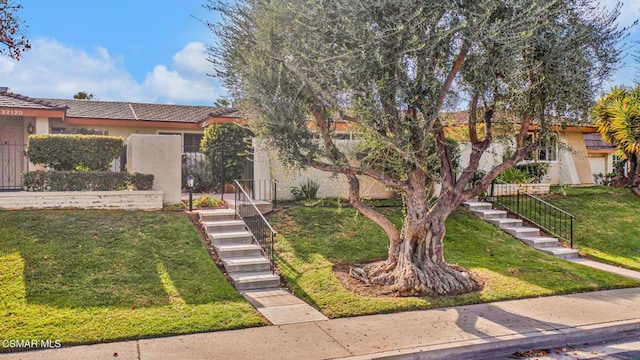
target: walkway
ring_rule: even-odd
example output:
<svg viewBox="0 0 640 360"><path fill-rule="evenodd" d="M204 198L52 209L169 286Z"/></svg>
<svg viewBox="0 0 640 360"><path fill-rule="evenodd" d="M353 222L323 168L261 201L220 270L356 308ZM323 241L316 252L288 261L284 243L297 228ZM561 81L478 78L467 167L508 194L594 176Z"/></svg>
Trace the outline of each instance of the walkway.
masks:
<svg viewBox="0 0 640 360"><path fill-rule="evenodd" d="M369 359L373 358L450 359L470 359L497 358L517 351L543 347L547 348L605 340L632 331L640 331L640 288L634 288L482 304L439 309L357 317L305 323L121 342L12 354L0 355L0 360L29 359L136 359L144 360L161 359L306 359Z"/></svg>

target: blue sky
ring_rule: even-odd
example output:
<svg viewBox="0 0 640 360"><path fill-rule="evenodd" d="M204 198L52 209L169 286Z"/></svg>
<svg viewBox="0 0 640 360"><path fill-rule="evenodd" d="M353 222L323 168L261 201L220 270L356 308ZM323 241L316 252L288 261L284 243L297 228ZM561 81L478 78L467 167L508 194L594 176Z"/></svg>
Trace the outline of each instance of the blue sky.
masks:
<svg viewBox="0 0 640 360"><path fill-rule="evenodd" d="M206 75L212 68L206 60L207 56L206 46L214 41L213 35L209 29L193 17L213 21L215 14L203 8L204 0L158 1L140 0L88 1L81 2L69 0L18 0L23 6L19 13L20 18L28 25L26 33L32 44L32 49L24 54L20 62L0 58L0 76L3 80L1 86L8 86L15 92L34 97L70 98L79 91L93 93L97 99L184 104L211 104L218 98L224 96L224 89L212 78Z"/></svg>
<svg viewBox="0 0 640 360"><path fill-rule="evenodd" d="M115 0L109 1L35 0L18 0L24 7L18 15L28 24L26 32L33 46L32 50L26 52L19 63L4 57L0 59L0 86L8 86L15 92L34 97L70 98L79 91L91 92L100 100L131 101L163 103L208 105L225 94L224 89L212 78L206 75L212 69L207 60L206 46L214 42L213 33L193 17L213 21L215 15L202 7L206 0ZM624 1L620 23L627 26L640 16L640 0ZM611 84L630 84L640 71L633 68L633 59L627 58L627 65L618 71ZM640 40L640 30L634 29L628 40ZM605 0L603 4L613 6L616 0Z"/></svg>

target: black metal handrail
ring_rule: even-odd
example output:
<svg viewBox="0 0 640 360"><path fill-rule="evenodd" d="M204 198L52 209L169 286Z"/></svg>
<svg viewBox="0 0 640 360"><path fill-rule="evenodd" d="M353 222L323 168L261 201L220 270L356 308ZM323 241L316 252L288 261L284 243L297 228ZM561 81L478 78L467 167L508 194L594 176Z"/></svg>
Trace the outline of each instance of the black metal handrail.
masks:
<svg viewBox="0 0 640 360"><path fill-rule="evenodd" d="M524 191L514 184L508 184L495 179L492 183L488 200L502 207L511 212L519 218L523 219L535 225L551 235L570 243L572 249L574 245L574 239L573 230L575 217L574 215L531 194Z"/></svg>
<svg viewBox="0 0 640 360"><path fill-rule="evenodd" d="M252 234L254 241L260 245L264 253L270 261L270 267L273 274L275 271L275 260L274 245L276 233L260 211L252 199L238 180L234 180L235 194L235 208L236 218L243 220L249 230Z"/></svg>
<svg viewBox="0 0 640 360"><path fill-rule="evenodd" d="M274 209L277 204L276 190L277 180L257 179L237 179L237 181L247 193L254 201L259 201L272 202Z"/></svg>

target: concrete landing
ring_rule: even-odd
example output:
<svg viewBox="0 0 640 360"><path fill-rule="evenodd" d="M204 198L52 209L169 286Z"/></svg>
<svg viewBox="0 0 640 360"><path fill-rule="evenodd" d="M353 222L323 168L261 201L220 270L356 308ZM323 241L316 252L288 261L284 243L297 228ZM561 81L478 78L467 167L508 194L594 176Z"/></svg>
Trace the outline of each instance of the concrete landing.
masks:
<svg viewBox="0 0 640 360"><path fill-rule="evenodd" d="M284 290L280 289L274 289L272 290L264 290L248 291L242 292L242 295L264 316L274 325L279 325L328 320L328 318L308 304Z"/></svg>

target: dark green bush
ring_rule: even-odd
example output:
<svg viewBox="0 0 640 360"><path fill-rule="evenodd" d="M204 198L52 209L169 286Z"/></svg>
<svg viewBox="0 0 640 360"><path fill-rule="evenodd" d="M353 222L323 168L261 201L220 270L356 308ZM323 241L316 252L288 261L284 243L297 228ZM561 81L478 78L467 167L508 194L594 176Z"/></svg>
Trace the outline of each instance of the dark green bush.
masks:
<svg viewBox="0 0 640 360"><path fill-rule="evenodd" d="M515 168L526 173L529 180L529 182L535 181L536 182L541 182L543 177L547 175L549 168L549 163L527 163L525 164L516 165Z"/></svg>
<svg viewBox="0 0 640 360"><path fill-rule="evenodd" d="M129 174L129 180L135 189L140 190L151 190L153 186L154 179L154 175L150 174L132 173L134 174Z"/></svg>
<svg viewBox="0 0 640 360"><path fill-rule="evenodd" d="M43 134L30 136L27 150L27 154L31 162L35 164L43 164L54 170L61 171L81 170L86 171L103 171L108 169L113 160L119 157L123 150L124 140L122 137L87 135L67 135Z"/></svg>
<svg viewBox="0 0 640 360"><path fill-rule="evenodd" d="M151 190L154 176L149 174L129 173L119 173L104 171L40 171L35 171L25 172L23 179L23 185L27 191L109 191L133 189L138 190Z"/></svg>

